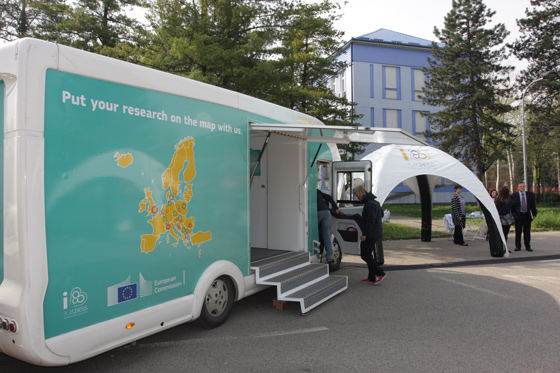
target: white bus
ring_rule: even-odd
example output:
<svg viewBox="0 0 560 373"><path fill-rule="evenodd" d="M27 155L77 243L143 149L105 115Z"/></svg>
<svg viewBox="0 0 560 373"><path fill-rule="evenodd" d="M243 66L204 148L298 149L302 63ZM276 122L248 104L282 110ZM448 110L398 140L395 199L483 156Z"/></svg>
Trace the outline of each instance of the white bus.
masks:
<svg viewBox="0 0 560 373"><path fill-rule="evenodd" d="M2 245L0 249L0 352L39 366L68 365L188 321L198 320L203 326L214 327L225 321L235 301L275 284L279 300L299 302L303 314L347 288L346 276L331 276L327 265L319 263L316 203L316 184L335 179L326 174L317 175L317 159L328 174L338 157L335 143L353 141L418 144L418 140L401 131L327 127L312 117L240 94L184 78L35 39L23 39L0 47L0 125L3 130L1 173ZM340 264L341 252L337 242L332 270Z"/></svg>

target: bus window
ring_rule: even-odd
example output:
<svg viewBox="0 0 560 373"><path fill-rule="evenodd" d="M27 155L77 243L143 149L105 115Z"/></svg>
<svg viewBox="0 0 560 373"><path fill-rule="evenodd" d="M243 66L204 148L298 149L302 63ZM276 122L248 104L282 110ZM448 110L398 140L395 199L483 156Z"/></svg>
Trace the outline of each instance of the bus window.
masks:
<svg viewBox="0 0 560 373"><path fill-rule="evenodd" d="M337 201L342 202L360 202L353 191L358 187L364 185L364 173L355 171L341 171L337 173Z"/></svg>

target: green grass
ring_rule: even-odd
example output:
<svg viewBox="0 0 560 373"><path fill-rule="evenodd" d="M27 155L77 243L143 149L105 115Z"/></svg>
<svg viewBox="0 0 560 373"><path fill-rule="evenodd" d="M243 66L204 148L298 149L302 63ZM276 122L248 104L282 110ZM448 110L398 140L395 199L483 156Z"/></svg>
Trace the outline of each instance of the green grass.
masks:
<svg viewBox="0 0 560 373"><path fill-rule="evenodd" d="M412 205L383 205L383 210L388 209L391 213L391 215L400 216L405 216L410 217L421 218L421 211L420 204L416 204ZM432 212L432 219L443 219L444 215L451 213L451 205L433 205ZM466 204L466 212L469 213L481 210L474 204Z"/></svg>
<svg viewBox="0 0 560 373"><path fill-rule="evenodd" d="M560 206L550 206L550 204L540 203L537 206L538 213L537 217L532 224L532 229L535 231L553 231L560 230ZM412 205L384 205L383 210L388 209L393 216L404 216L417 218L421 218L421 211L420 204L416 204ZM439 219L443 219L444 215L451 213L451 209L450 205L433 205L432 216L434 220ZM469 213L480 210L476 204L466 204L466 212Z"/></svg>
<svg viewBox="0 0 560 373"><path fill-rule="evenodd" d="M401 224L393 223L383 223L383 241L394 240L421 239L421 229L409 227ZM432 238L440 238L449 236L447 234L442 232L436 231L432 231Z"/></svg>
<svg viewBox="0 0 560 373"><path fill-rule="evenodd" d="M560 230L560 207L552 207L545 205L538 204L537 209L538 213L536 218L532 224L532 229L535 231L553 231Z"/></svg>

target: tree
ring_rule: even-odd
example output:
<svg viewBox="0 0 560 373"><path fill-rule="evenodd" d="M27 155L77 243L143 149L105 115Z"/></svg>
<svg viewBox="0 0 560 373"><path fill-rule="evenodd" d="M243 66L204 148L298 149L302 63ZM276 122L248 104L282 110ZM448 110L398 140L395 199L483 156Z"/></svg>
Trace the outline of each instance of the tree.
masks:
<svg viewBox="0 0 560 373"><path fill-rule="evenodd" d="M354 125L359 117L355 112L354 105L345 98L336 96L330 88L330 82L347 68L347 64L333 58L341 52L343 32L334 29L334 22L340 18L339 11L340 5L329 0L323 0L322 2L311 4L300 1L294 1L288 11L290 15L280 30L279 46L274 50L277 56L273 62L274 70L281 78L274 81L278 84L270 93L268 99L276 103L318 118L328 125ZM342 158L349 159L363 151L363 146L354 143L340 146Z"/></svg>
<svg viewBox="0 0 560 373"><path fill-rule="evenodd" d="M44 31L46 39L68 45L76 48L99 53L110 54L110 50L121 44L133 42L134 31L139 25L135 19L130 17L125 13L135 7L141 7L145 6L144 0L75 0L73 7L67 7L56 23Z"/></svg>
<svg viewBox="0 0 560 373"><path fill-rule="evenodd" d="M429 115L432 131L428 134L438 145L441 149L462 160L469 166L475 168L477 176L482 180L484 173L495 161L499 155L495 150L504 142L513 127L499 118L511 108L501 99L508 96L507 79L512 68L501 64L507 56L503 42L508 33L502 23L490 28L485 27L495 13L487 9L482 0L453 0L451 11L446 15L443 29L434 28L434 33L440 42L432 45L433 58L428 58L429 66L423 69L428 79L424 91L424 102L430 105L444 107L441 111Z"/></svg>
<svg viewBox="0 0 560 373"><path fill-rule="evenodd" d="M543 169L548 168L554 165L555 154L558 154L560 147L560 141L557 136L560 134L559 127L558 108L554 106L544 105L540 107L536 104L530 104L531 110L526 112L526 123L530 124L526 126L526 138L528 143L527 150L527 159L531 160L533 172L533 187L540 190L544 185Z"/></svg>
<svg viewBox="0 0 560 373"><path fill-rule="evenodd" d="M525 90L530 83L538 79L545 73L557 69L560 58L560 0L531 0L532 9L526 9L526 18L519 19L517 22L521 35L515 42L509 45L516 57L529 62L527 69L521 74L518 80L520 92ZM528 160L532 161L533 165L535 181L538 185L542 184L541 171L547 159L555 158L555 154L560 154L560 109L559 105L560 85L558 81L543 80L531 86L525 97L526 105L526 117ZM541 94L535 95L531 92L538 92Z"/></svg>
<svg viewBox="0 0 560 373"><path fill-rule="evenodd" d="M64 0L45 0L41 1L3 0L0 4L0 39L11 41L16 39L25 37L38 36L42 34L44 28L55 23L59 12L65 9ZM54 11L48 11L49 9Z"/></svg>
<svg viewBox="0 0 560 373"><path fill-rule="evenodd" d="M512 132L507 134L505 140L495 149L496 153L496 189L499 191L504 184L501 179L501 161L505 161L508 168L507 177L505 178L505 182L509 186L513 185L514 173L515 169L514 148L519 142L520 137L521 119L520 110L513 110L502 115L501 120L505 122L510 123L513 127ZM504 99L504 103L510 105L514 102L514 97L508 97Z"/></svg>
<svg viewBox="0 0 560 373"><path fill-rule="evenodd" d="M526 9L526 17L516 21L520 31L520 35L516 41L508 45L516 57L529 62L527 69L523 71L519 80L523 86L540 77L544 73L556 69L560 58L560 0L531 0L532 9Z"/></svg>
<svg viewBox="0 0 560 373"><path fill-rule="evenodd" d="M273 26L279 16L273 9L278 1L270 0L195 0L188 2L177 0L157 0L152 3L152 8L148 16L153 33L148 36L142 63L162 70L209 83L243 93L251 92L253 96L262 98L270 85L269 80L273 74L272 66L268 63L267 58L270 54L269 48L274 43L276 30ZM282 9L277 13L282 14Z"/></svg>
<svg viewBox="0 0 560 373"><path fill-rule="evenodd" d="M260 98L316 117L328 124L346 125L354 123L356 116L352 105L344 98L336 97L329 88L329 81L338 75L346 66L332 58L340 50L342 33L334 29L333 23L337 18L338 5L326 0L318 4L309 4L302 1L264 0L196 0L189 2L156 0L148 17L153 31L145 43L143 64Z"/></svg>
<svg viewBox="0 0 560 373"><path fill-rule="evenodd" d="M342 32L333 29L333 22L339 18L334 12L339 6L328 1L314 4L309 4L298 1L293 3L289 11L292 15L280 29L279 46L275 51L277 58L273 63L277 72L282 75L278 89L271 94L271 100L291 108L314 115L314 105L320 102L318 98L330 95L332 99L336 98L329 89L330 79L335 77L346 67L344 63L335 60L331 57L340 51Z"/></svg>

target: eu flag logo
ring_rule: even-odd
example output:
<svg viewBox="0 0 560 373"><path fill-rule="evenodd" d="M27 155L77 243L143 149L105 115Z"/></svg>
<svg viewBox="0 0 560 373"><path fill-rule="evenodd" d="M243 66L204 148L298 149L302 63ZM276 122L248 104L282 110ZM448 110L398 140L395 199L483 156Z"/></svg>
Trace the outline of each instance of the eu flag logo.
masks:
<svg viewBox="0 0 560 373"><path fill-rule="evenodd" d="M130 284L119 287L117 291L118 295L118 303L120 303L137 298L137 285L135 282L134 284Z"/></svg>

